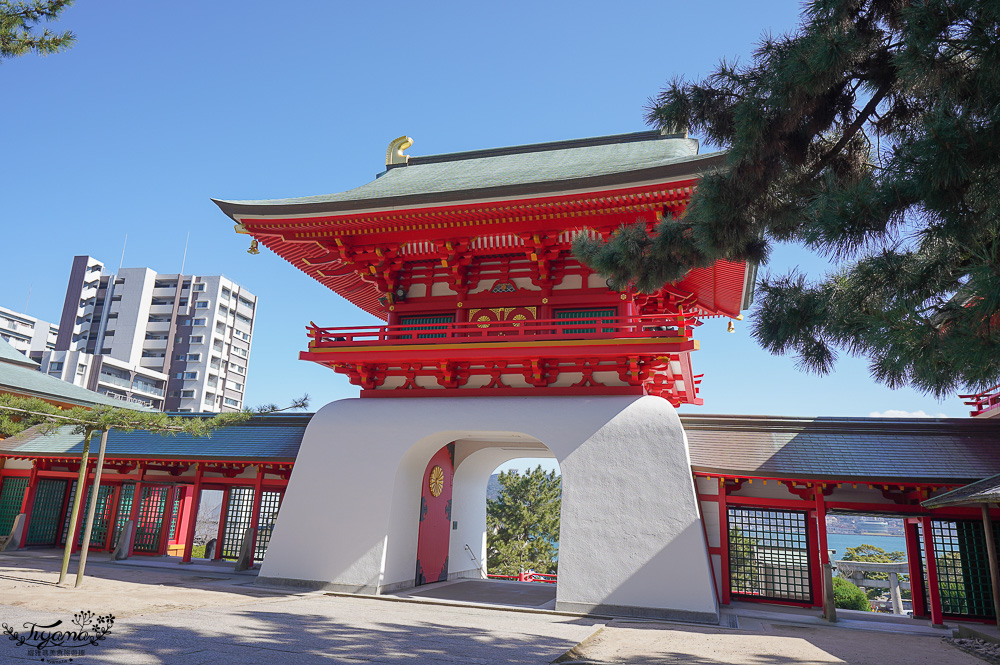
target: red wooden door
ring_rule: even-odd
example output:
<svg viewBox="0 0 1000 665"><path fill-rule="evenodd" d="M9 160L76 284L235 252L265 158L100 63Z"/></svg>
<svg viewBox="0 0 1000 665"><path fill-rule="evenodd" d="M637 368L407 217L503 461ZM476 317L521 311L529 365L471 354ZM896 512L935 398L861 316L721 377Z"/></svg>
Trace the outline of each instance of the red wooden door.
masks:
<svg viewBox="0 0 1000 665"><path fill-rule="evenodd" d="M452 491L454 468L454 443L441 448L431 459L424 472L422 480L415 582L416 586L428 583L447 580L451 524Z"/></svg>

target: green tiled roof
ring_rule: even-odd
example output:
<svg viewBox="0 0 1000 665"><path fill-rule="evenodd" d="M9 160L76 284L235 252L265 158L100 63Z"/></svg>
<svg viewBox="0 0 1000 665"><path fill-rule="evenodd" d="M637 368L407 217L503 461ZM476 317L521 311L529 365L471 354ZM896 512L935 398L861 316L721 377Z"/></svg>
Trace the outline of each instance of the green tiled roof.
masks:
<svg viewBox="0 0 1000 665"><path fill-rule="evenodd" d="M407 164L394 165L373 181L345 192L316 196L271 200L215 201L228 213L232 214L235 208L343 203L422 195L456 193L594 178L647 170L668 165L703 159L711 155L698 157L698 140L653 131L593 138L428 156L412 156Z"/></svg>
<svg viewBox="0 0 1000 665"><path fill-rule="evenodd" d="M986 419L790 418L768 416L680 415L688 440L694 471L762 477L851 480L874 477L883 481L940 482L966 483L1000 471L1000 427Z"/></svg>
<svg viewBox="0 0 1000 665"><path fill-rule="evenodd" d="M9 343L0 338L0 363L9 363L31 367L37 370L40 364L29 358L15 349Z"/></svg>
<svg viewBox="0 0 1000 665"><path fill-rule="evenodd" d="M91 407L97 405L106 405L141 410L153 410L140 405L112 398L40 372L38 363L27 358L4 341L0 339L0 392L9 392L82 406Z"/></svg>
<svg viewBox="0 0 1000 665"><path fill-rule="evenodd" d="M109 434L106 455L111 458L264 461L275 462L290 462L294 460L309 420L313 414L257 416L247 423L217 430L211 436L195 437L186 434L166 435L142 431L125 432L112 430ZM75 457L80 455L83 444L83 436L72 432L72 428L65 427L52 434L42 435L35 428L0 442L0 454L14 454L30 456L48 456Z"/></svg>

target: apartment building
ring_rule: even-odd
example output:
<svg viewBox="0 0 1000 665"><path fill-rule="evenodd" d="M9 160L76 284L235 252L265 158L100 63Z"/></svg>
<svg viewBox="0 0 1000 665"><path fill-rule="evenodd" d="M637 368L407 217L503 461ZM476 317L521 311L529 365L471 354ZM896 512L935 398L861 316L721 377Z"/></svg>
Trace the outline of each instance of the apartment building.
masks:
<svg viewBox="0 0 1000 665"><path fill-rule="evenodd" d="M39 361L46 350L54 349L58 331L58 327L53 324L25 314L16 312L4 307L0 307L0 338L6 341L14 348L33 360Z"/></svg>
<svg viewBox="0 0 1000 665"><path fill-rule="evenodd" d="M43 355L41 371L121 399L141 402L166 411L191 412L222 412L242 409L257 302L256 296L223 276L160 274L148 268L124 268L110 275L102 262L89 256L76 256L73 263L54 350Z"/></svg>

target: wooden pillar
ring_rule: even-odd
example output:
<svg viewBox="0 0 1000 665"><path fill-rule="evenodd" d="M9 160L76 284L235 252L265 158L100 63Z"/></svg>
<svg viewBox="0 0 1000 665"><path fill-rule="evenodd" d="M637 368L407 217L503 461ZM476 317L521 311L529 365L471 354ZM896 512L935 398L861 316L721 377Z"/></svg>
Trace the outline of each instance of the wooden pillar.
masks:
<svg viewBox="0 0 1000 665"><path fill-rule="evenodd" d="M927 612L924 603L924 588L922 558L919 540L918 519L907 519L904 523L904 529L911 590L912 613L914 617L927 617Z"/></svg>
<svg viewBox="0 0 1000 665"><path fill-rule="evenodd" d="M936 626L943 625L943 616L934 550L933 536L931 528L931 520L930 516L924 516L922 520L928 582L928 593L930 605L930 612L932 624Z"/></svg>
<svg viewBox="0 0 1000 665"><path fill-rule="evenodd" d="M227 517L229 500L231 488L227 486L223 494L223 498L220 512L219 525L217 535L217 543L215 553L213 560L222 560L223 543L225 532L225 528Z"/></svg>
<svg viewBox="0 0 1000 665"><path fill-rule="evenodd" d="M251 522L250 527L254 535L250 547L250 556L248 565L252 567L254 563L255 549L257 538L262 499L262 485L264 473L262 465L257 465L257 472L254 484L254 494L251 512Z"/></svg>
<svg viewBox="0 0 1000 665"><path fill-rule="evenodd" d="M32 461L32 467L29 474L29 481L24 494L20 511L24 516L24 521L20 541L17 546L22 549L25 545L29 530L34 500L37 488L38 478L38 459Z"/></svg>
<svg viewBox="0 0 1000 665"><path fill-rule="evenodd" d="M998 568L998 561L996 547L994 539L992 520L990 515L988 503L982 503L981 507L983 523L988 555L989 569L992 591L992 596L996 621L999 628L1000 626L1000 568Z"/></svg>
<svg viewBox="0 0 1000 665"><path fill-rule="evenodd" d="M182 559L182 563L191 563L193 543L195 535L198 515L200 504L202 480L203 480L203 464L197 464L196 469L195 484L194 482L192 497L189 508L189 516L184 535L185 539L185 544Z"/></svg>
<svg viewBox="0 0 1000 665"><path fill-rule="evenodd" d="M722 604L729 605L731 601L730 566L729 557L728 530L728 515L726 499L726 487L724 478L719 478L719 492L718 496L720 527L720 550L721 554L720 559Z"/></svg>
<svg viewBox="0 0 1000 665"><path fill-rule="evenodd" d="M172 485L167 488L167 497L164 506L163 514L161 517L160 536L158 546L158 553L161 557L166 554L169 541L169 530L172 519L174 503L176 499L176 486Z"/></svg>

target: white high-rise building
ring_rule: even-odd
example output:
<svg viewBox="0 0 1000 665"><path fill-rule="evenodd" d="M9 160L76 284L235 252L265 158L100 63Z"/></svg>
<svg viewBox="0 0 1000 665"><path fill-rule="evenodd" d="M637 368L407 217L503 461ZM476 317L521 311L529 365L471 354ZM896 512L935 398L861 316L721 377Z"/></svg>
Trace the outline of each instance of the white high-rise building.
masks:
<svg viewBox="0 0 1000 665"><path fill-rule="evenodd" d="M121 269L117 274L105 274L104 264L90 256L76 256L73 264L54 350L42 355L42 371L108 395L141 402L166 411L193 412L218 412L242 409L257 297L223 276L159 274L148 268Z"/></svg>
<svg viewBox="0 0 1000 665"><path fill-rule="evenodd" d="M7 308L0 306L0 338L6 341L14 348L34 360L39 361L46 350L54 349L59 328L53 324L25 314L16 312Z"/></svg>

